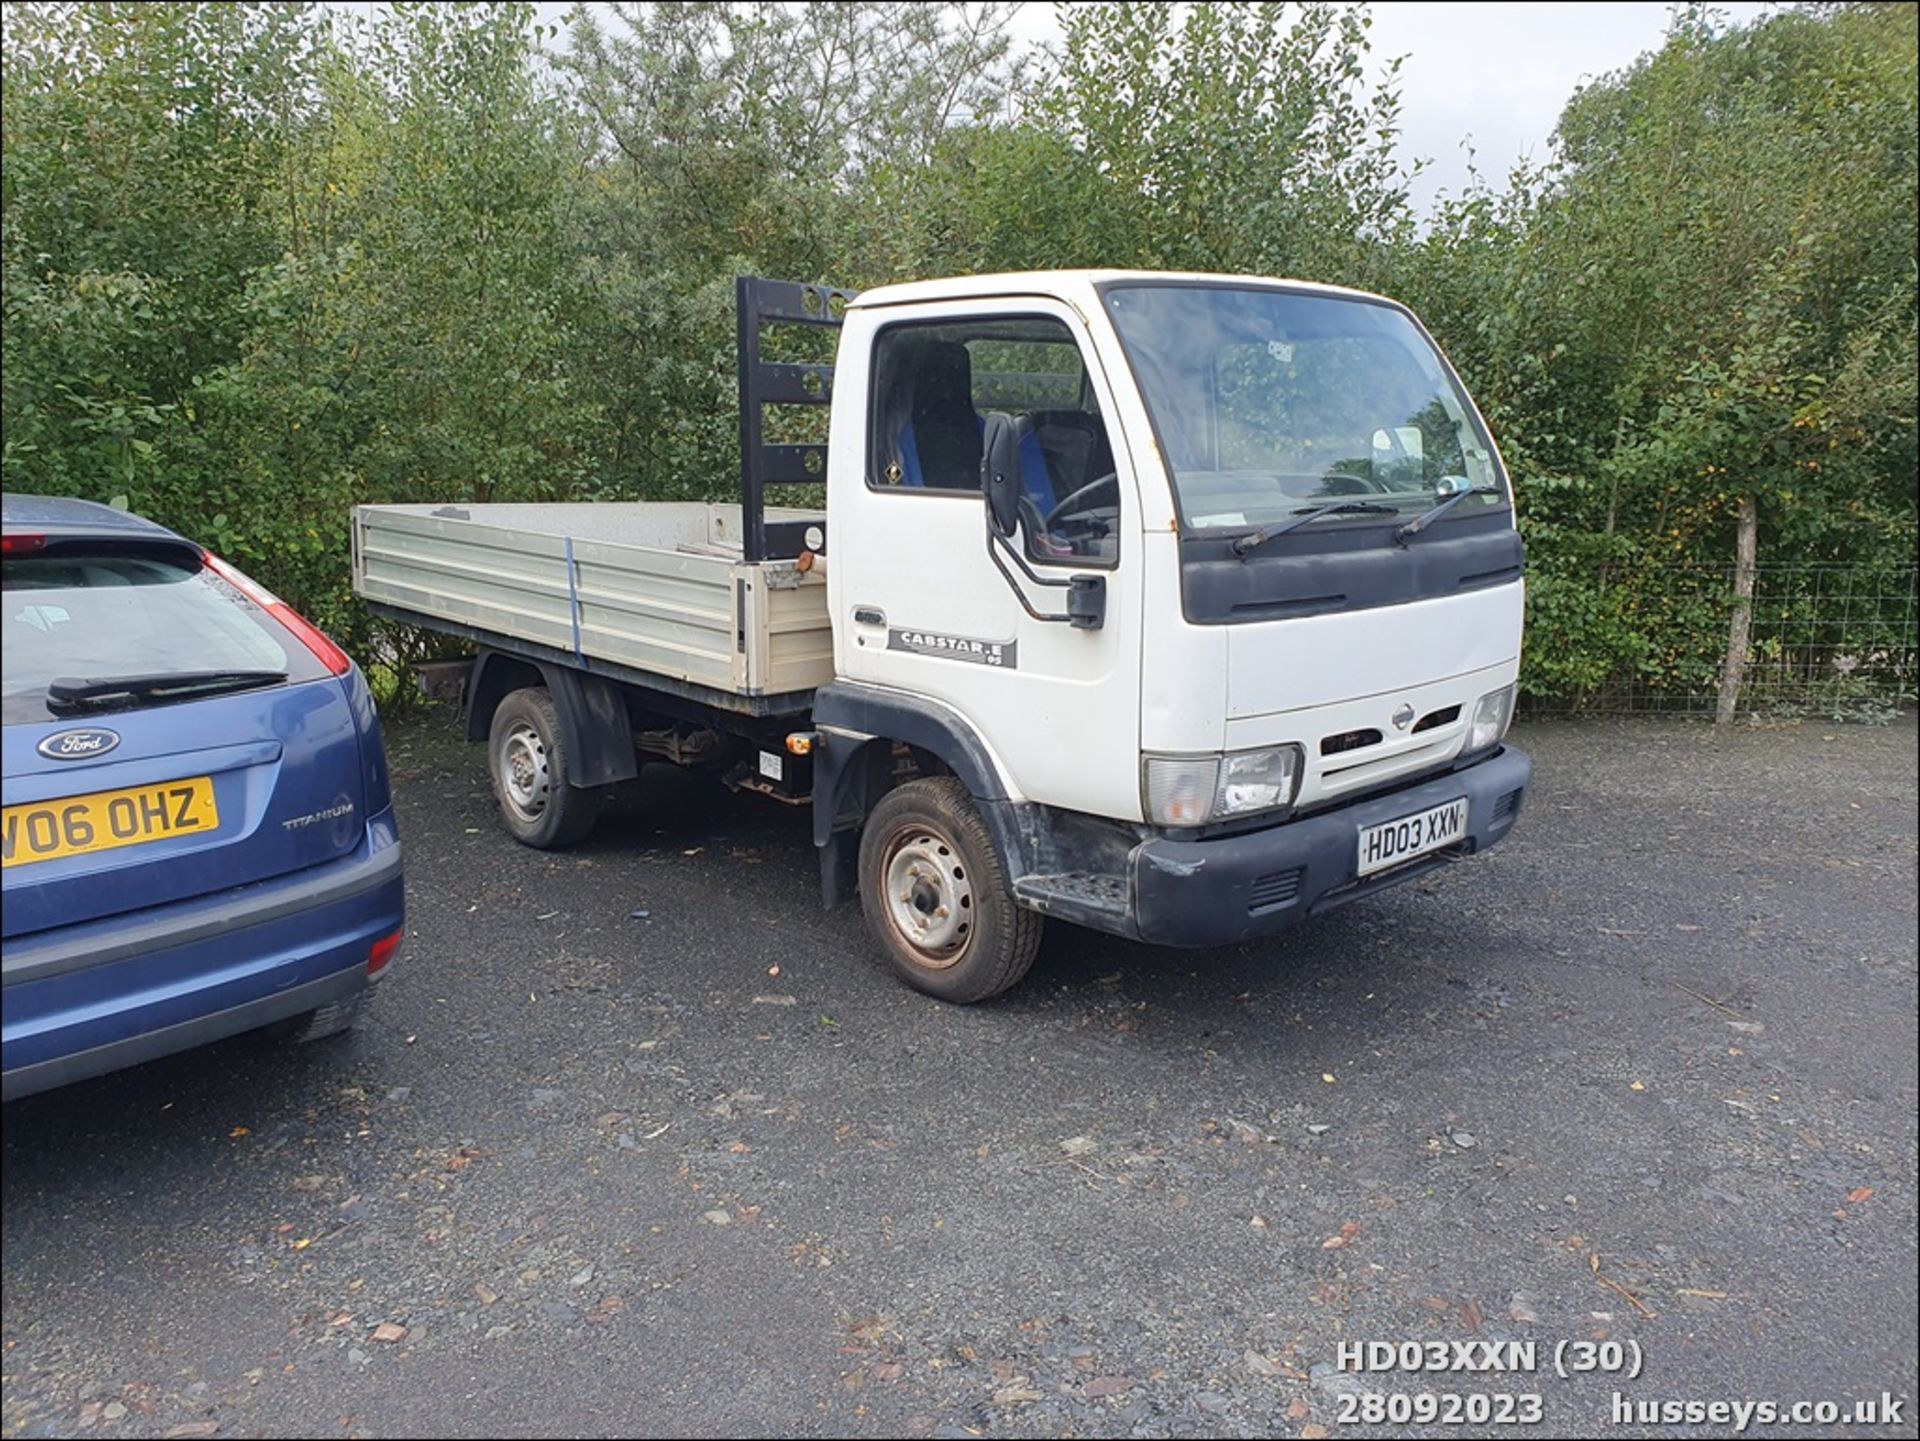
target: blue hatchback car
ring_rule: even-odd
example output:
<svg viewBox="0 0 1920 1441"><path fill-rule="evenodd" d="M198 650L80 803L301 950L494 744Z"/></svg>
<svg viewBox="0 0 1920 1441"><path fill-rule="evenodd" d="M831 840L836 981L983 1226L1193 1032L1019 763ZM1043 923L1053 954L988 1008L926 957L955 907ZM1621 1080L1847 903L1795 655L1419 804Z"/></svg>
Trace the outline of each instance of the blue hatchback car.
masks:
<svg viewBox="0 0 1920 1441"><path fill-rule="evenodd" d="M345 1029L400 943L403 917L401 857L376 709L364 678L344 652L287 606L198 545L145 519L83 501L12 495L0 497L0 717L4 818L0 958L6 1100L263 1026L306 1040Z"/></svg>

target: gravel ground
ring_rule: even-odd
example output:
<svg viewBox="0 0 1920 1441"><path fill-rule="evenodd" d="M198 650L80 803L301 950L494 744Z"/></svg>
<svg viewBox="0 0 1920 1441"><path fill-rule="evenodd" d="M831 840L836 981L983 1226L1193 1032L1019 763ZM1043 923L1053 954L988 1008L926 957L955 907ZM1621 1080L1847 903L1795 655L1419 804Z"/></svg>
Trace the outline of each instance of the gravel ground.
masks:
<svg viewBox="0 0 1920 1441"><path fill-rule="evenodd" d="M822 914L804 813L652 771L582 849L552 856L515 847L494 824L480 758L439 714L389 727L409 865L410 940L356 1035L291 1051L251 1037L8 1106L4 1118L4 1432L9 1435L1325 1435L1414 1430L1337 1424L1352 1391L1538 1393L1541 1435L1671 1433L1671 1426L1610 1426L1610 1401L1906 1398L1904 1423L1853 1434L1913 1434L1916 1352L1916 728L1534 725L1516 738L1537 760L1536 793L1513 839L1493 853L1266 943L1207 953L1160 952L1055 925L1028 982L998 1005L945 1009L879 972L856 908ZM1537 1373L1356 1376L1333 1369L1342 1341L1535 1341ZM1553 1375L1556 1342L1638 1343L1640 1378Z"/></svg>

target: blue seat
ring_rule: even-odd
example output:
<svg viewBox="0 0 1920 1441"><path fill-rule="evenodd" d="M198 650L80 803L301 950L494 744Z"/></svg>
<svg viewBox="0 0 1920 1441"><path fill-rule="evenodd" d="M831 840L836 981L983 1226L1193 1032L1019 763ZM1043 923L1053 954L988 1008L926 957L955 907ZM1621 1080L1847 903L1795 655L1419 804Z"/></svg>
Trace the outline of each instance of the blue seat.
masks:
<svg viewBox="0 0 1920 1441"><path fill-rule="evenodd" d="M1023 488L1044 517L1057 501L1051 479L1037 434L1030 431L1022 438L1020 453ZM901 484L910 487L925 487L924 471L919 456L913 421L909 420L900 432L899 445L902 474ZM984 434L984 419L975 414L977 428Z"/></svg>

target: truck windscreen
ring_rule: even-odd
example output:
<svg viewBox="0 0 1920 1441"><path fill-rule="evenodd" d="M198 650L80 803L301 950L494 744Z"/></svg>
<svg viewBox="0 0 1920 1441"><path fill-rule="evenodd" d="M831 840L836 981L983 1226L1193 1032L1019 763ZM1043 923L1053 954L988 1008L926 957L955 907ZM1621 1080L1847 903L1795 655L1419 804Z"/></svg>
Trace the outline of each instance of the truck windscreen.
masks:
<svg viewBox="0 0 1920 1441"><path fill-rule="evenodd" d="M1186 531L1221 535L1269 527L1334 501L1369 502L1330 517L1331 526L1401 524L1449 497L1472 491L1446 514L1462 518L1508 505L1506 487L1491 445L1466 399L1427 337L1405 313L1388 304L1277 289L1180 283L1114 284L1102 292L1157 433Z"/></svg>

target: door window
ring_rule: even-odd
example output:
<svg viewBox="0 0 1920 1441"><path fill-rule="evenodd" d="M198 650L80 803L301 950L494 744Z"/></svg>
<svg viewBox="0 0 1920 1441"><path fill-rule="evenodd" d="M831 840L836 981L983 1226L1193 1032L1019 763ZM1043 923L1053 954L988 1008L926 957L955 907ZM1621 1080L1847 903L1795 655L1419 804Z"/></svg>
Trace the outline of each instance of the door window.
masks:
<svg viewBox="0 0 1920 1441"><path fill-rule="evenodd" d="M874 489L930 493L980 493L983 437L987 415L998 411L1013 419L1022 432L1020 518L1025 552L1036 561L1077 564L1114 562L1118 549L1119 492L1111 446L1080 351L1063 321L1042 317L1008 317L957 322L901 323L880 332L874 356L873 425L868 482Z"/></svg>

